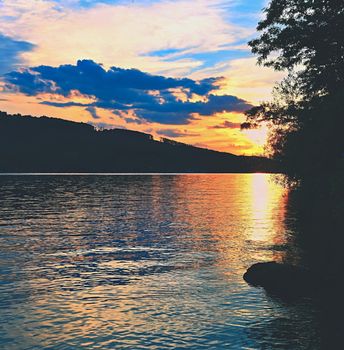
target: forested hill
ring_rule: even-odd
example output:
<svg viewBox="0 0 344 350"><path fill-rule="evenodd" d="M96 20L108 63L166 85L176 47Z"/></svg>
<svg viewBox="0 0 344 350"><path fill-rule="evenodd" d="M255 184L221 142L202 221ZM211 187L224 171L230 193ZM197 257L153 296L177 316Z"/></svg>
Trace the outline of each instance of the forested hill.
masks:
<svg viewBox="0 0 344 350"><path fill-rule="evenodd" d="M166 139L155 141L151 135L134 131L119 129L97 131L92 125L73 122L55 118L12 115L0 111L0 172L144 172L272 172L276 171L274 163L266 158L237 156L227 153L218 152L192 146Z"/></svg>

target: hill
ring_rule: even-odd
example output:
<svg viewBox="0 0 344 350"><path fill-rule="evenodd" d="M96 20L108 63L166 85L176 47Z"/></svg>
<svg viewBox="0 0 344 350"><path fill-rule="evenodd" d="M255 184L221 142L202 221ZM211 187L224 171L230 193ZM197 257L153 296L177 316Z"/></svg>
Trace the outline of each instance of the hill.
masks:
<svg viewBox="0 0 344 350"><path fill-rule="evenodd" d="M14 115L10 115L5 112L0 112L0 172L144 172L276 172L276 166L272 161L261 157L245 157L196 147L166 139L159 141L154 140L152 135L124 129L96 130L92 125L64 120L55 118Z"/></svg>

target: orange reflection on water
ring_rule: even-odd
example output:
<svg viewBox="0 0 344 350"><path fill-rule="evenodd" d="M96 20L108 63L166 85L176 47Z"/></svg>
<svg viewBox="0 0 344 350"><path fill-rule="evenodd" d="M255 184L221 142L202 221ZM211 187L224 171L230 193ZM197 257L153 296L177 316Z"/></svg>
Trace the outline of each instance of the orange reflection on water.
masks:
<svg viewBox="0 0 344 350"><path fill-rule="evenodd" d="M259 241L272 242L276 244L276 240L280 242L280 234L283 229L283 223L285 211L284 198L285 189L273 181L269 175L265 174L255 174L251 179L252 192L251 193L251 201L252 209L251 213L252 227L250 234L252 240Z"/></svg>
<svg viewBox="0 0 344 350"><path fill-rule="evenodd" d="M264 174L212 174L202 175L128 177L91 179L80 189L73 189L71 184L58 184L57 190L47 195L51 201L50 211L55 215L42 215L35 218L35 224L47 232L44 237L45 250L41 250L42 240L30 248L40 264L31 266L25 271L32 297L26 305L25 316L35 314L31 317L46 330L35 334L36 338L48 348L52 339L78 346L79 338L85 342L83 346L91 347L100 341L104 349L110 341L113 348L127 344L133 349L141 346L141 338L155 336L157 345L178 334L185 340L207 331L207 327L215 320L222 324L251 312L249 305L241 305L242 299L234 299L247 288L242 278L243 271L254 262L281 258L282 252L272 247L284 244L285 190ZM233 307L222 310L223 300L227 303L233 302ZM28 206L28 216L32 214L32 206Z"/></svg>
<svg viewBox="0 0 344 350"><path fill-rule="evenodd" d="M286 190L273 180L273 176L268 174L210 174L200 175L176 176L168 182L171 187L164 193L160 193L160 200L156 202L154 212L163 218L166 214L164 202L168 203L168 210L176 230L175 234L180 240L180 245L192 243L194 250L200 252L216 252L218 267L230 274L240 275L244 268L248 266L250 262L269 260L278 260L282 258L283 252L280 248L286 241L284 222L285 214ZM154 183L159 189L164 178L160 178ZM201 263L194 261L195 265Z"/></svg>

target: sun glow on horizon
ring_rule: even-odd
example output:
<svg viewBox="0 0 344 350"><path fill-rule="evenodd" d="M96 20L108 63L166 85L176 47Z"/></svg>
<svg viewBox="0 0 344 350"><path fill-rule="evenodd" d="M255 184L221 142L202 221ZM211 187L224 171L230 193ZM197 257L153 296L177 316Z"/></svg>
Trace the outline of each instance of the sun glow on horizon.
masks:
<svg viewBox="0 0 344 350"><path fill-rule="evenodd" d="M223 1L161 0L127 4L114 1L104 4L96 0L87 7L76 7L77 1L71 1L57 8L54 0L27 2L19 0L4 0L0 6L3 19L0 23L0 44L7 56L6 60L0 60L0 83L0 110L13 114L45 115L80 122L88 123L101 128L124 128L152 134L156 138L165 137L196 146L239 155L263 155L268 132L267 128L241 131L238 125L244 121L243 110L268 97L273 83L281 77L281 73L256 66L256 58L252 56L246 42L251 38L254 28L240 23L240 19L233 18L237 5ZM105 86L112 68L122 76L121 84ZM10 83L4 76L19 70L28 75L17 76ZM145 85L150 76L159 81L166 78L162 84ZM77 69L78 61L94 61L94 66L84 64L82 69ZM254 13L259 10L258 2L249 5ZM47 73L54 71L48 78L38 74L43 70ZM130 70L138 71L137 76L126 76ZM95 74L103 68L105 72L103 76Z"/></svg>
<svg viewBox="0 0 344 350"><path fill-rule="evenodd" d="M266 145L268 138L269 130L267 126L263 126L257 129L253 129L243 130L242 132L259 147L264 147L262 146Z"/></svg>

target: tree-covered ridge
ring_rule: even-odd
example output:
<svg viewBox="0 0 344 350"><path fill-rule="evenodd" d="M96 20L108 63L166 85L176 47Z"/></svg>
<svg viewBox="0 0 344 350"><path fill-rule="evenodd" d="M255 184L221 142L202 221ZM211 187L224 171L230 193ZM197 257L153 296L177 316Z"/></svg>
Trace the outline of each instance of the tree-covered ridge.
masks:
<svg viewBox="0 0 344 350"><path fill-rule="evenodd" d="M105 130L98 130L89 124L73 122L55 118L12 115L0 111L0 172L240 172L277 171L274 163L266 158L256 157L241 157L230 154L203 149L166 139L159 141L154 140L152 135L130 130L119 129Z"/></svg>

